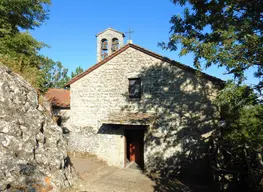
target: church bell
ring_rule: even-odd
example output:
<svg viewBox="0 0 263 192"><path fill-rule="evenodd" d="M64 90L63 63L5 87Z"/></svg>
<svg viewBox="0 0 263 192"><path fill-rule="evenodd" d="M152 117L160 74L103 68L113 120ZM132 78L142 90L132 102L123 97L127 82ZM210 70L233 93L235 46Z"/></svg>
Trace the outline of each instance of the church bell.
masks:
<svg viewBox="0 0 263 192"><path fill-rule="evenodd" d="M116 41L113 41L112 46L112 50L113 52L117 51L119 47L119 43L118 40L114 40Z"/></svg>
<svg viewBox="0 0 263 192"><path fill-rule="evenodd" d="M102 50L107 50L108 49L108 45L107 41L103 41L101 47Z"/></svg>

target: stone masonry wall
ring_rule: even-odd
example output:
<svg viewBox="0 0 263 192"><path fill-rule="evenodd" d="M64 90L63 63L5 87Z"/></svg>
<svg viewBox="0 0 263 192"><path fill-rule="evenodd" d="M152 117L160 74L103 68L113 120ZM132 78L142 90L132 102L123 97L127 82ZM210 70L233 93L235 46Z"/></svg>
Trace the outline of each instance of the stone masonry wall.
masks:
<svg viewBox="0 0 263 192"><path fill-rule="evenodd" d="M130 47L106 63L71 85L71 121L78 131L71 133L71 150L90 151L114 165L123 166L124 156L124 142L122 133L110 134L101 133L103 123L110 119L115 114L122 114L126 112L133 113L137 113L150 114L154 117L149 124L150 125L145 135L144 159L145 163L145 168L149 170L155 170L158 166L164 167L172 165L176 166L195 156L195 159L201 158L203 149L198 147L201 141L201 135L207 133L211 128L215 122L216 116L215 109L211 102L216 95L218 88L216 84L204 78L199 78L194 74L162 61ZM141 100L132 100L128 98L128 78L133 78L136 77L141 77L143 85L143 95Z"/></svg>
<svg viewBox="0 0 263 192"><path fill-rule="evenodd" d="M48 106L44 99L38 96L36 90L20 76L14 73L5 66L0 63L0 148L0 191L59 191L63 188L67 187L72 184L74 174L72 170L67 152L67 145L61 129L53 121L49 113L43 106Z"/></svg>
<svg viewBox="0 0 263 192"><path fill-rule="evenodd" d="M69 141L71 150L74 151L88 152L89 153L98 155L99 158L108 162L108 164L120 167L124 167L124 149L124 143L123 130L119 129L115 130L109 125L104 125L100 128L100 132L101 133L97 134L97 130L91 127L84 127L72 126L71 129Z"/></svg>

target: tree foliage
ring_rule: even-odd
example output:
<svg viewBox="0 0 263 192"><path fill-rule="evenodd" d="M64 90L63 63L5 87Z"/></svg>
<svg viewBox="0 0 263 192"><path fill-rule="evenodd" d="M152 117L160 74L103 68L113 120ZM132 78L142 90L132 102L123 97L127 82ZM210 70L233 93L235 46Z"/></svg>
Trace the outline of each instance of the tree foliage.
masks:
<svg viewBox="0 0 263 192"><path fill-rule="evenodd" d="M82 73L83 72L84 72L83 68L82 68L79 66L78 66L75 71L74 70L71 74L71 78L72 78Z"/></svg>
<svg viewBox="0 0 263 192"><path fill-rule="evenodd" d="M45 60L46 61L42 62L46 64L42 66L41 70L43 74L45 77L43 84L44 87L42 88L63 88L65 84L69 81L69 78L67 74L68 73L68 69L63 67L62 63L60 62L56 62L48 58L45 58Z"/></svg>
<svg viewBox="0 0 263 192"><path fill-rule="evenodd" d="M37 89L42 92L46 91L50 87L62 88L65 83L68 79L67 74L67 69L64 68L60 62L56 62L40 54L39 51L44 47L48 46L44 43L36 40L27 32L24 30L34 29L42 24L48 17L50 0L0 0L0 7L0 61L16 72L21 74L24 77Z"/></svg>
<svg viewBox="0 0 263 192"><path fill-rule="evenodd" d="M263 146L263 123L262 119L263 111L263 105L258 104L257 96L250 87L246 86L247 85L239 86L232 82L228 82L226 86L220 93L217 98L215 102L221 109L221 116L224 120L225 124L223 131L223 136L226 141L231 144L237 145L242 145L245 143L247 144L255 149L260 149L261 146Z"/></svg>
<svg viewBox="0 0 263 192"><path fill-rule="evenodd" d="M263 164L262 157L263 135L263 123L262 119L263 113L263 105L258 103L258 98L251 88L245 85L241 86L237 85L232 82L228 82L225 88L220 93L215 102L221 110L221 116L224 121L224 125L219 127L211 139L211 148L214 150L210 153L211 159L211 164L214 171L214 177L218 184L219 184L222 191L263 191Z"/></svg>
<svg viewBox="0 0 263 192"><path fill-rule="evenodd" d="M52 2L49 0L1 0L0 3L0 37L3 37L7 35L17 34L20 30L18 29L25 29L23 30L33 29L40 26L48 17L49 10L49 6Z"/></svg>
<svg viewBox="0 0 263 192"><path fill-rule="evenodd" d="M185 8L183 15L174 15L170 21L172 25L170 32L170 38L168 43L159 43L163 48L174 51L180 48L179 55L194 54L194 66L199 70L213 66L224 67L228 73L234 75L234 81L228 82L215 101L221 112L221 117L224 122L223 127L219 125L214 135L211 140L213 152L210 153L212 161L212 167L215 172L215 179L218 175L218 183L224 184L222 190L228 190L233 191L233 189L248 190L263 190L263 163L262 159L263 133L263 115L262 96L255 94L255 88L261 93L263 87L263 2L259 0L246 1L234 0L171 0L174 4L179 5ZM245 71L251 68L255 70L254 76L259 79L259 83L251 88L242 84L245 79ZM230 184L235 184L235 187L231 189Z"/></svg>
<svg viewBox="0 0 263 192"><path fill-rule="evenodd" d="M60 63L62 62L54 62L53 60L46 58L47 63L44 67L42 71L46 74L46 79L48 79L48 81L46 81L44 85L45 87L54 88L64 88L65 84L72 78L78 75L84 71L79 65L75 70L71 72L71 76L68 75L68 69L63 67L64 66Z"/></svg>
<svg viewBox="0 0 263 192"><path fill-rule="evenodd" d="M232 74L241 82L245 79L244 72L248 69L252 67L256 70L255 76L259 78L261 82L256 86L261 91L263 87L263 32L263 2L259 0L246 1L234 0L173 0L172 3L185 7L183 15L174 15L170 21L172 25L170 33L171 33L170 40L167 44L161 43L164 48L172 50L177 50L180 45L181 48L180 55L184 55L188 53L194 53L194 64L197 68L208 67L212 65L216 65L220 67L225 67L228 73Z"/></svg>

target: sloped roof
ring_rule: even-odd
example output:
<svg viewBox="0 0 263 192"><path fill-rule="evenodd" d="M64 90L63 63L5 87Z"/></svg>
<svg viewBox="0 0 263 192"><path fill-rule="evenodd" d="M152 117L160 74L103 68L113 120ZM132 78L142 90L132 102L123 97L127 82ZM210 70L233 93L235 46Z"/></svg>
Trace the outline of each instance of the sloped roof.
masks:
<svg viewBox="0 0 263 192"><path fill-rule="evenodd" d="M162 61L170 63L184 70L194 73L199 72L199 71L193 68L175 61L168 58L155 53L151 51L145 49L137 45L129 43L103 60L94 65L87 70L75 77L70 80L65 86L66 87L80 79L96 69L106 63L113 58L126 50L131 47L146 54L161 60ZM203 77L209 80L218 82L223 83L224 81L218 78L205 73L201 72L202 77Z"/></svg>
<svg viewBox="0 0 263 192"><path fill-rule="evenodd" d="M125 36L125 34L114 29L110 27L111 28L108 28L102 32L98 33L96 36L96 37L105 32L108 30L115 31L113 32L120 33L124 38Z"/></svg>
<svg viewBox="0 0 263 192"><path fill-rule="evenodd" d="M53 107L68 108L70 107L70 92L69 90L61 89L50 89L46 92L45 96L51 103Z"/></svg>

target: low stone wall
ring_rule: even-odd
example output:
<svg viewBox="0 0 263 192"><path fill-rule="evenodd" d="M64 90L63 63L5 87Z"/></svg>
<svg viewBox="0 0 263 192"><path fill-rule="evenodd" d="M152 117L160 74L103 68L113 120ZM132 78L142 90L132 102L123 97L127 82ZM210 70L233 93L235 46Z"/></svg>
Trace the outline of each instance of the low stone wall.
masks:
<svg viewBox="0 0 263 192"><path fill-rule="evenodd" d="M105 161L110 165L111 165L123 168L124 166L124 144L123 129L114 129L110 126L103 125L99 131L94 130L92 127L71 127L71 131L69 137L69 151L86 152L97 155L101 159Z"/></svg>

